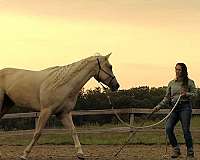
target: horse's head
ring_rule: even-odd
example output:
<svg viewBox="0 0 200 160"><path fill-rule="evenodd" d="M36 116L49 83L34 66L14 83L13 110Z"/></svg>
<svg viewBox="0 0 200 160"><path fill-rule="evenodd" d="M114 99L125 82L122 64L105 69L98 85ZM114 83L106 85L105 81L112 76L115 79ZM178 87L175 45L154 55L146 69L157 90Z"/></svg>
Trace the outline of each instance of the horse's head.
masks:
<svg viewBox="0 0 200 160"><path fill-rule="evenodd" d="M105 56L97 57L96 62L97 60L98 70L94 77L98 82L101 82L109 87L112 91L116 91L119 87L120 86L116 79L116 78L113 73L112 69L112 65L109 63L108 59L111 54L111 53Z"/></svg>

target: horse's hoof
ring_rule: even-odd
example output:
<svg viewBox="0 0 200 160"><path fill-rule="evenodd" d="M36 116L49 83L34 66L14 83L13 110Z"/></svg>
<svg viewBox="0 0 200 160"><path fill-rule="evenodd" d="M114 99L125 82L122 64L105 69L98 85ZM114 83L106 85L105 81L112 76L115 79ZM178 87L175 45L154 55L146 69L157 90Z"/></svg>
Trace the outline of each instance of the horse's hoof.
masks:
<svg viewBox="0 0 200 160"><path fill-rule="evenodd" d="M20 156L20 159L23 160L27 160L27 158L23 156Z"/></svg>
<svg viewBox="0 0 200 160"><path fill-rule="evenodd" d="M85 158L83 154L79 153L76 154L78 155L76 155L79 160L84 160Z"/></svg>

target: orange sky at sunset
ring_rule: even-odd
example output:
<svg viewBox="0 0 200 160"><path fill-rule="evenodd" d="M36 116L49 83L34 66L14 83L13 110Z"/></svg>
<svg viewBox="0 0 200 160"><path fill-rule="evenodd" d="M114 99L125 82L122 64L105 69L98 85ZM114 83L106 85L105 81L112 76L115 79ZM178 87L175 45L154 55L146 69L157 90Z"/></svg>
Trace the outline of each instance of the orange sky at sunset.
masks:
<svg viewBox="0 0 200 160"><path fill-rule="evenodd" d="M113 70L118 80L121 85L120 89L128 89L132 87L147 85L153 87L166 86L168 81L175 77L174 67L177 62L184 62L188 67L189 75L195 82L198 87L200 84L200 12L200 1L196 0L192 0L188 1L184 0L104 0L77 0L75 1L65 0L0 0L0 69L7 67L11 67L38 70L57 65L65 65L93 55L97 52L104 54L113 53L109 60L113 66ZM93 79L86 87L100 86Z"/></svg>

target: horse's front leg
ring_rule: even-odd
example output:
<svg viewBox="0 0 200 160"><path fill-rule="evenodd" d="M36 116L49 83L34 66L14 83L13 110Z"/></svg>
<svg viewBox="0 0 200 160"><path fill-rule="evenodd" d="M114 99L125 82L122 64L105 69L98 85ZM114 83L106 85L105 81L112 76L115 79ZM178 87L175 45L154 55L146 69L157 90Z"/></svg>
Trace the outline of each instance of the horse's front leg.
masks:
<svg viewBox="0 0 200 160"><path fill-rule="evenodd" d="M41 135L41 131L45 126L45 125L51 114L51 110L49 108L45 108L41 110L37 124L34 134L33 138L31 142L26 148L24 151L24 152L23 156L20 157L21 159L26 160L28 156L31 151L31 150L34 145L38 140Z"/></svg>
<svg viewBox="0 0 200 160"><path fill-rule="evenodd" d="M81 146L76 130L74 125L73 122L71 113L61 113L58 117L57 115L58 119L60 119L65 128L70 130L70 131L72 135L73 140L75 145L75 147L77 150L77 157L81 159L84 159L84 156Z"/></svg>

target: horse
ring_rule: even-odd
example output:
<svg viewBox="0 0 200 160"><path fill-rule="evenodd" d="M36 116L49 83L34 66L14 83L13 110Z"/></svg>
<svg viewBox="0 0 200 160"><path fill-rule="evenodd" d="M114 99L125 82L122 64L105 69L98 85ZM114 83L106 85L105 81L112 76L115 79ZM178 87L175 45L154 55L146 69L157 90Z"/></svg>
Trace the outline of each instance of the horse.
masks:
<svg viewBox="0 0 200 160"><path fill-rule="evenodd" d="M74 108L76 103L77 97L81 89L87 82L90 78L94 77L98 81L109 87L112 91L116 91L120 86L116 78L113 73L112 66L107 59L110 57L111 53L105 56L99 55L89 57L73 63L68 65L51 67L43 70L38 71L34 71L22 69L10 68L5 68L0 71L0 118L14 105L21 107L30 108L40 113L34 133L33 137L29 145L25 149L20 159L27 160L30 152L35 144L38 140L47 121L52 114L55 114L58 119L60 120L65 128L69 129L73 139L76 151L76 156L80 159L84 159L84 155L73 121L71 112Z"/></svg>

